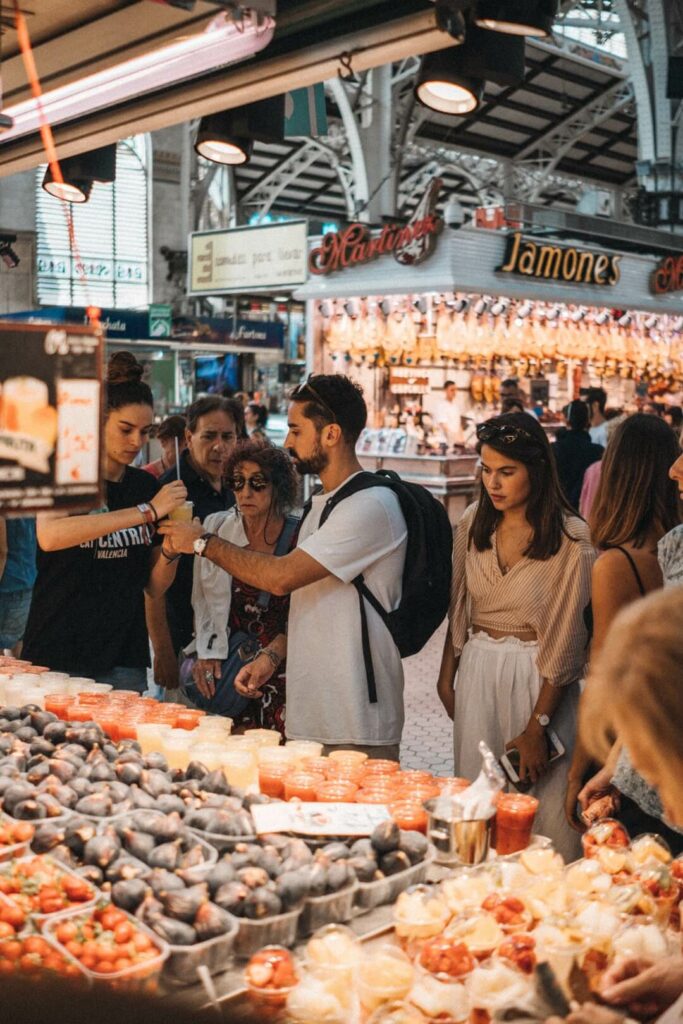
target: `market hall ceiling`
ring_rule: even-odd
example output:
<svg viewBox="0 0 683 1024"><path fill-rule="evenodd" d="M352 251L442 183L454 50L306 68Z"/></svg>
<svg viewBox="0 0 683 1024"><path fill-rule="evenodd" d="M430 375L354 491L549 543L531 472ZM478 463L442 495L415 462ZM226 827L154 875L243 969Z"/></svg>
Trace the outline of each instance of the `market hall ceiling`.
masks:
<svg viewBox="0 0 683 1024"><path fill-rule="evenodd" d="M416 54L440 48L449 38L435 28L434 4L428 0L278 0L276 33L269 47L252 59L101 111L57 127L55 137L63 156L143 130L153 130L289 89L296 69L296 84L311 84L337 74L340 52L353 51L353 69L360 75L371 67L391 62L402 75L394 91L398 103L404 105L412 89L411 65ZM526 80L519 86L502 88L489 83L482 107L470 116L451 119L432 113L419 124L404 162L403 180L409 180L426 149L454 150L501 160L533 160L558 123L568 123L588 108L601 111L591 130L583 132L558 160L556 172L618 187L632 182L637 151L635 107L624 88L626 74L617 61L600 61L544 43L527 41ZM43 85L46 91L164 44L183 34L200 31L218 11L215 4L199 0L191 11L142 0L21 0ZM344 199L339 181L324 157L310 164L279 196L277 208L324 215L344 215ZM236 173L241 196L249 194L301 145L293 140L280 146L257 145L252 163ZM29 97L28 86L14 30L6 26L2 39L3 106L8 107ZM0 177L35 166L44 158L37 135L0 143ZM446 188L478 201L468 175L446 170ZM3 24L7 24L13 5L2 4ZM338 113L332 99L328 105L333 125Z"/></svg>

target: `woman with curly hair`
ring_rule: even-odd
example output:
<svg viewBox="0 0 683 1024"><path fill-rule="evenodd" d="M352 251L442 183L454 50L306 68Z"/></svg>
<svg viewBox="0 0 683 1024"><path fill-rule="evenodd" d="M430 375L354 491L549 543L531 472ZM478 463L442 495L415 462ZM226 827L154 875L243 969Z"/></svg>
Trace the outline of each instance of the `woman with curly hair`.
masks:
<svg viewBox="0 0 683 1024"><path fill-rule="evenodd" d="M186 651L190 656L181 673L187 698L202 709L232 717L236 726L278 729L284 736L286 629L290 597L268 594L231 576L208 559L195 558L192 603L195 619L195 641ZM226 479L237 500L235 508L208 516L204 523L205 530L233 543L257 552L280 555L286 554L295 546L299 520L288 514L296 503L297 479L290 457L283 451L260 439L242 442L233 451L226 465ZM234 685L240 662L249 665L251 678L259 683L256 691Z"/></svg>

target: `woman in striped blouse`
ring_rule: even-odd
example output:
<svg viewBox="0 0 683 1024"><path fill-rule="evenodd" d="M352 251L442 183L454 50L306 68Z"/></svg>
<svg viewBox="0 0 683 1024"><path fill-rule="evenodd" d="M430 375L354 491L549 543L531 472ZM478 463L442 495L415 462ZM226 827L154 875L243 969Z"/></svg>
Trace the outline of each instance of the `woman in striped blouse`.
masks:
<svg viewBox="0 0 683 1024"><path fill-rule="evenodd" d="M448 629L438 683L438 694L454 724L455 774L475 778L480 766L478 743L483 738L498 757L513 746L520 752L520 777L531 783L531 792L541 800L535 829L550 838L567 859L578 854L578 841L564 817L564 790L575 737L580 678L586 658L588 636L583 614L590 601L591 570L595 555L587 526L563 498L548 440L540 424L525 412L494 417L477 428L482 467L480 500L467 509L457 527L454 547L453 590ZM547 737L548 727L558 734L568 753L550 766Z"/></svg>

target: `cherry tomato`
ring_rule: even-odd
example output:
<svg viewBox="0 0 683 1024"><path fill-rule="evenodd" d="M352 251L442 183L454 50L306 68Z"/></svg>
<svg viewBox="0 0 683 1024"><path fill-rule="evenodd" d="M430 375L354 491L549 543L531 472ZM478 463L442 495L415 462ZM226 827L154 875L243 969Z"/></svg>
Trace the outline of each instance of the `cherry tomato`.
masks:
<svg viewBox="0 0 683 1024"><path fill-rule="evenodd" d="M114 967L117 972L129 969L132 965L132 961L128 958L124 957L120 957L114 961Z"/></svg>
<svg viewBox="0 0 683 1024"><path fill-rule="evenodd" d="M55 936L58 941L66 946L71 941L75 939L78 933L78 929L75 923L70 920L59 925L55 931Z"/></svg>
<svg viewBox="0 0 683 1024"><path fill-rule="evenodd" d="M16 934L15 929L12 925L4 921L0 921L0 940L9 938L13 938Z"/></svg>
<svg viewBox="0 0 683 1024"><path fill-rule="evenodd" d="M21 908L14 903L10 903L0 906L0 921L9 924L15 930L21 930L25 924L26 916Z"/></svg>
<svg viewBox="0 0 683 1024"><path fill-rule="evenodd" d="M131 938L133 933L133 928L130 922L125 920L115 926L114 931L114 938L116 943L120 944L128 942Z"/></svg>
<svg viewBox="0 0 683 1024"><path fill-rule="evenodd" d="M13 973L15 968L14 963L9 960L5 959L0 959L0 975L5 975Z"/></svg>
<svg viewBox="0 0 683 1024"><path fill-rule="evenodd" d="M23 943L25 954L34 954L40 956L44 956L52 952L52 948L46 940L40 936L28 936Z"/></svg>
<svg viewBox="0 0 683 1024"><path fill-rule="evenodd" d="M4 942L0 948L3 956L8 960L15 961L19 959L23 952L23 948L22 943L18 940L10 940L5 942Z"/></svg>

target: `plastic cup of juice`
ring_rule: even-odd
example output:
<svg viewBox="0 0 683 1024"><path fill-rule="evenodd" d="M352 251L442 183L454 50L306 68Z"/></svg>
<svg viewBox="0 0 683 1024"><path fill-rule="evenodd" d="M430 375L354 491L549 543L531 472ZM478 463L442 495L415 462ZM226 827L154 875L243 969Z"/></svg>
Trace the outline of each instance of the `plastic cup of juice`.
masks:
<svg viewBox="0 0 683 1024"><path fill-rule="evenodd" d="M192 523L193 517L193 501L187 500L173 510L168 514L168 518L176 522Z"/></svg>
<svg viewBox="0 0 683 1024"><path fill-rule="evenodd" d="M330 752L329 759L335 762L347 764L356 767L361 765L368 760L368 755L360 751L346 750L343 749Z"/></svg>
<svg viewBox="0 0 683 1024"><path fill-rule="evenodd" d="M162 750L163 742L164 737L173 730L171 726L155 722L139 722L137 728L137 739L140 745L143 755Z"/></svg>
<svg viewBox="0 0 683 1024"><path fill-rule="evenodd" d="M495 819L496 851L499 855L511 854L525 849L530 843L535 815L540 802L530 794L508 793L498 797Z"/></svg>
<svg viewBox="0 0 683 1024"><path fill-rule="evenodd" d="M221 753L220 767L223 771L230 785L245 790L258 790L258 776L256 756L254 750L233 748L222 746Z"/></svg>
<svg viewBox="0 0 683 1024"><path fill-rule="evenodd" d="M321 756L322 752L323 744L318 742L302 740L294 740L285 742L285 749L290 750L298 762L304 758Z"/></svg>
<svg viewBox="0 0 683 1024"><path fill-rule="evenodd" d="M190 748L195 741L192 732L184 729L171 729L170 731L162 735L162 748L160 752L166 756L169 768L185 768L191 759L190 754Z"/></svg>

